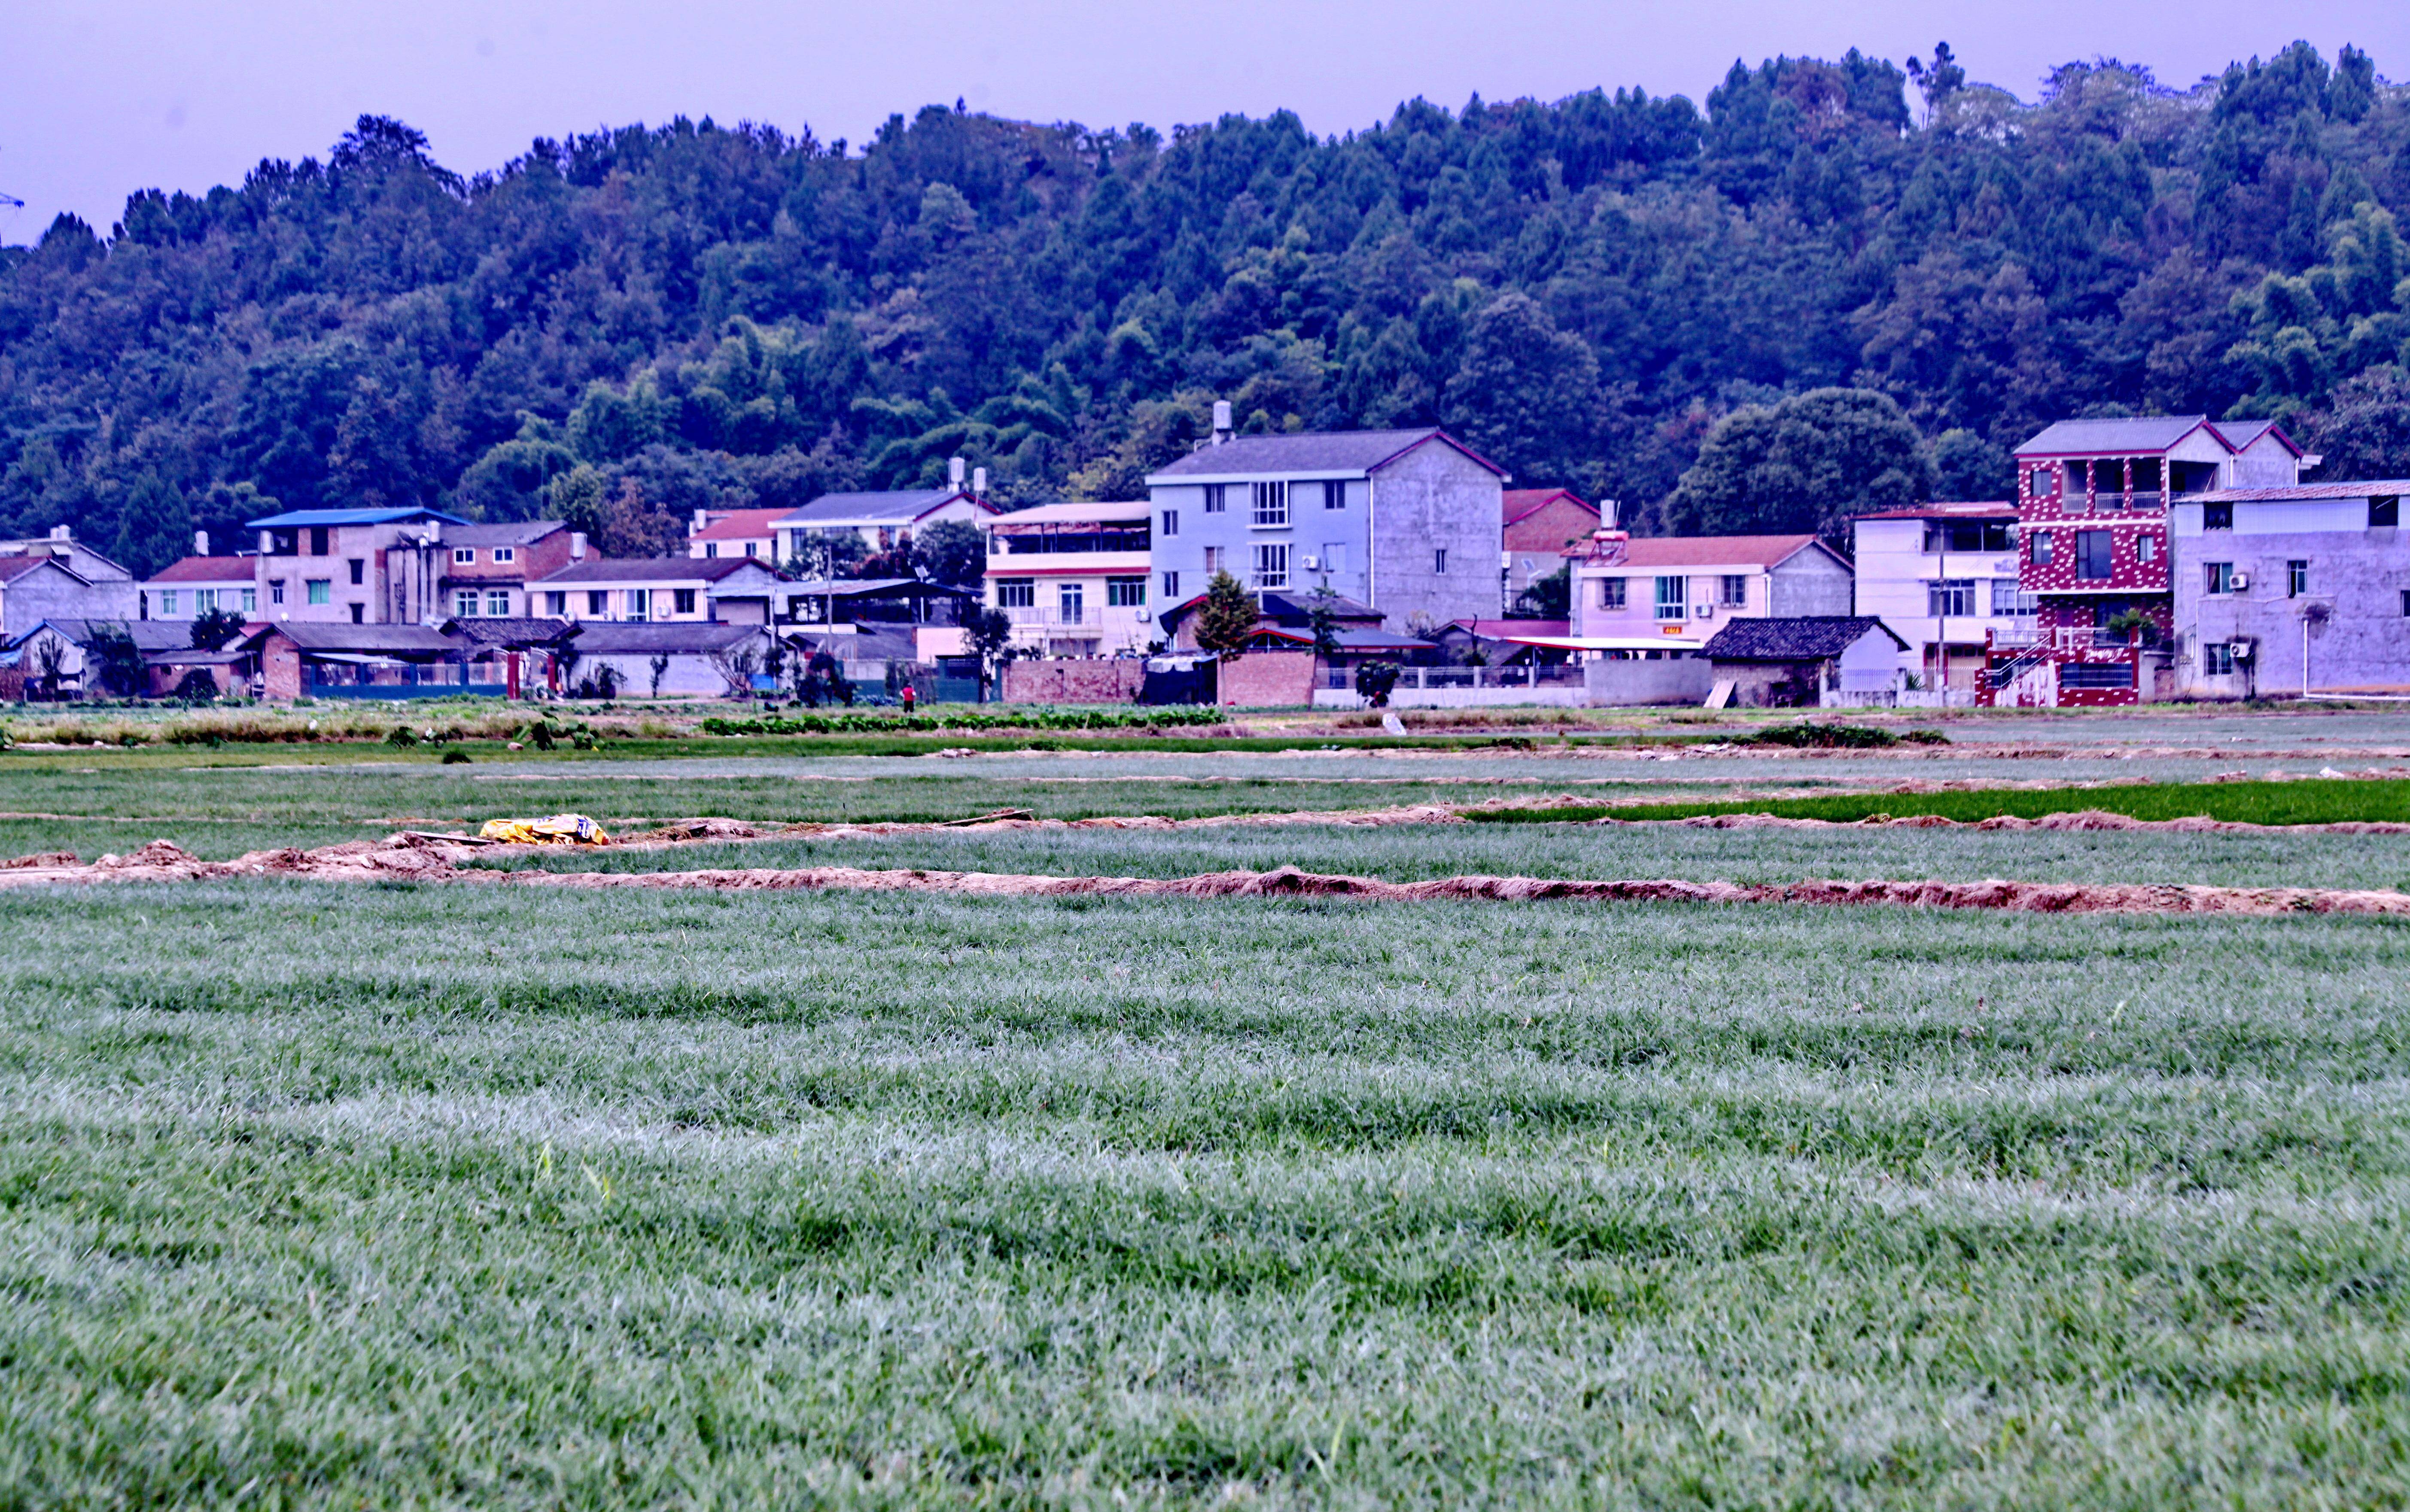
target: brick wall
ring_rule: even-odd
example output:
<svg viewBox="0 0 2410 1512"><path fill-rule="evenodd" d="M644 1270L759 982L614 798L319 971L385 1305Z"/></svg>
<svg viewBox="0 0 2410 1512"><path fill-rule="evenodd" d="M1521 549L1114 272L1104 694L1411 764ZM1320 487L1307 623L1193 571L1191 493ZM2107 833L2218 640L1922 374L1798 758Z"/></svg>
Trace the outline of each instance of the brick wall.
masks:
<svg viewBox="0 0 2410 1512"><path fill-rule="evenodd" d="M299 650L296 643L281 635L271 634L265 638L261 651L265 698L270 700L289 701L301 696L301 666Z"/></svg>
<svg viewBox="0 0 2410 1512"><path fill-rule="evenodd" d="M1263 652L1248 654L1222 664L1219 670L1219 700L1222 704L1254 708L1307 706L1312 700L1318 658L1311 652Z"/></svg>
<svg viewBox="0 0 2410 1512"><path fill-rule="evenodd" d="M1056 704L1106 704L1133 702L1144 678L1144 662L1131 658L1102 659L1016 660L1004 665L1000 696L1004 702Z"/></svg>

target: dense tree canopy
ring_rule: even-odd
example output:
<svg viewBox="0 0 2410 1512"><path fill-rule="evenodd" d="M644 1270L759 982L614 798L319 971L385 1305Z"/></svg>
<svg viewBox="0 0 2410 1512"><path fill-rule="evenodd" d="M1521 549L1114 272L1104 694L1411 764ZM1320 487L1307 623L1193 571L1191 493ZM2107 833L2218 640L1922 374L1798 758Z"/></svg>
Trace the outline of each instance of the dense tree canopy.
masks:
<svg viewBox="0 0 2410 1512"><path fill-rule="evenodd" d="M1250 429L1447 423L1530 484L1562 483L1625 501L1627 520L1768 528L1927 491L1998 494L2008 449L2050 417L2156 410L2275 413L2358 468L2406 472L2410 262L2396 218L2410 202L2410 96L2349 48L2331 65L2305 43L2179 93L2111 60L2055 69L2031 105L1967 79L1970 60L1782 59L1734 69L1700 107L1632 90L1449 110L1416 100L1374 129L1326 140L1285 114L1157 132L1024 124L935 108L890 122L865 148L690 121L544 141L497 171L461 178L402 123L365 117L324 162L263 162L239 188L134 195L108 238L62 216L35 247L0 251L0 527L27 532L63 522L148 562L276 505L433 503L485 519L566 513L626 550L671 540L697 506L797 504L828 488L932 482L956 454L987 468L1006 500L1126 494L1204 432L1216 396ZM1796 439L1818 404L1923 444L1914 457L1802 474L1813 501L1731 484L1802 460L1734 451L1749 435Z"/></svg>

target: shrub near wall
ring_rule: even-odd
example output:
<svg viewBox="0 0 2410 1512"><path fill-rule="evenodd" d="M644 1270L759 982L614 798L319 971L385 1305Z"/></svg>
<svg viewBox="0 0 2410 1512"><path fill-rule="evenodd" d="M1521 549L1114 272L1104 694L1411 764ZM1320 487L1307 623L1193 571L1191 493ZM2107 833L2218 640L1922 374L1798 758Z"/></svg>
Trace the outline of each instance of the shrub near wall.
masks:
<svg viewBox="0 0 2410 1512"><path fill-rule="evenodd" d="M1133 658L1067 660L1017 660L1004 665L999 696L1005 703L1082 704L1125 704L1133 702L1144 680L1145 663Z"/></svg>

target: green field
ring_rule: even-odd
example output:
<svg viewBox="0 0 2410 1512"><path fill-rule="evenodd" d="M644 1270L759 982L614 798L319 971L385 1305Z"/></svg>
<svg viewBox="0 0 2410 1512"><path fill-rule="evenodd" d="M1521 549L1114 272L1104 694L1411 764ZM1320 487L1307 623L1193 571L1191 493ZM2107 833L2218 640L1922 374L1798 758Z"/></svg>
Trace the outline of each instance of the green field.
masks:
<svg viewBox="0 0 2410 1512"><path fill-rule="evenodd" d="M1662 821L1745 812L1850 824L1872 816L1936 815L1969 823L2002 815L2034 818L2053 814L2097 810L2154 821L2202 815L2223 821L2281 826L2359 822L2410 823L2410 781L2312 778L2279 782L2170 783L2068 789L1863 793L1796 799L1700 801L1497 810L1472 816L1491 823L1560 823L1610 816L1637 821Z"/></svg>
<svg viewBox="0 0 2410 1512"><path fill-rule="evenodd" d="M1778 907L615 891L261 881L0 890L0 1507L252 1506L2312 1507L2410 1505L2410 921L2342 915L2193 919ZM1669 764L1502 751L874 759L845 752L646 761L585 754L459 766L356 749L0 755L1 849L124 849L162 833L211 855L571 808L636 822L709 813L768 820L1256 812L1572 793L1781 809L1736 792L1774 785L1898 813L2147 805L2242 817L2388 817L2403 784L2301 782L1936 794L1867 792L1906 773L2023 780L2211 768L2050 757L1928 766L1730 756ZM1154 876L1286 864L1406 881L1465 872L1763 882L1877 876L2410 888L2410 837L1504 824L908 834L510 857L553 870L843 865ZM2240 731L2286 762L2332 720Z"/></svg>

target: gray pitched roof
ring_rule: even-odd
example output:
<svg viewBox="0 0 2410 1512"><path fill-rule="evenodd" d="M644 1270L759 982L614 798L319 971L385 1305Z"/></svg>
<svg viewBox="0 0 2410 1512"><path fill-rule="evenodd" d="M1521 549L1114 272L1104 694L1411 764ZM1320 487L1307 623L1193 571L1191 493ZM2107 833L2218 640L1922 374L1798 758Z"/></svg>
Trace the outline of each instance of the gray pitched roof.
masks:
<svg viewBox="0 0 2410 1512"><path fill-rule="evenodd" d="M306 652L368 655L423 655L449 653L462 648L462 641L429 626L416 625L356 625L336 622L280 621L260 630L262 637L270 630L283 634Z"/></svg>
<svg viewBox="0 0 2410 1512"><path fill-rule="evenodd" d="M907 524L958 497L968 497L963 490L946 488L930 490L835 493L821 496L779 519L776 524L789 526L860 521Z"/></svg>
<svg viewBox="0 0 2410 1512"><path fill-rule="evenodd" d="M548 644L571 633L572 622L563 619L544 617L499 616L454 618L443 627L478 645L495 645L512 649Z"/></svg>
<svg viewBox="0 0 2410 1512"><path fill-rule="evenodd" d="M46 628L76 645L88 645L94 632L104 626L124 630L143 653L191 647L191 622L181 620L157 621L138 619L74 618L47 618L12 641L12 644L21 644Z"/></svg>
<svg viewBox="0 0 2410 1512"><path fill-rule="evenodd" d="M2330 501L2410 495L2410 479L2345 481L2324 483L2232 488L2184 496L2185 503L2277 502Z"/></svg>
<svg viewBox="0 0 2410 1512"><path fill-rule="evenodd" d="M558 520L530 520L519 522L472 524L445 528L443 544L461 546L514 545L530 543L565 527L565 522Z"/></svg>
<svg viewBox="0 0 2410 1512"><path fill-rule="evenodd" d="M1452 447L1504 479L1507 473L1433 426L1416 429L1250 436L1237 437L1218 445L1205 445L1149 475L1149 482L1249 474L1263 475L1291 473L1360 476L1432 439Z"/></svg>
<svg viewBox="0 0 2410 1512"><path fill-rule="evenodd" d="M573 563L528 584L529 588L548 588L588 583L705 582L716 583L732 575L748 569L776 576L768 562L739 556L713 558L675 556L669 557L590 560Z"/></svg>
<svg viewBox="0 0 2410 1512"><path fill-rule="evenodd" d="M1905 650L1905 643L1878 618L1869 616L1749 617L1731 620L1701 648L1709 659L1722 661L1779 661L1822 660L1837 656L1870 632L1880 631Z"/></svg>
<svg viewBox="0 0 2410 1512"><path fill-rule="evenodd" d="M582 621L571 646L581 655L605 655L713 654L765 634L765 626L701 621L641 623Z"/></svg>
<svg viewBox="0 0 2410 1512"><path fill-rule="evenodd" d="M2017 454L2146 454L2164 451L2208 423L2205 415L2067 420L2054 423L2015 449Z"/></svg>

